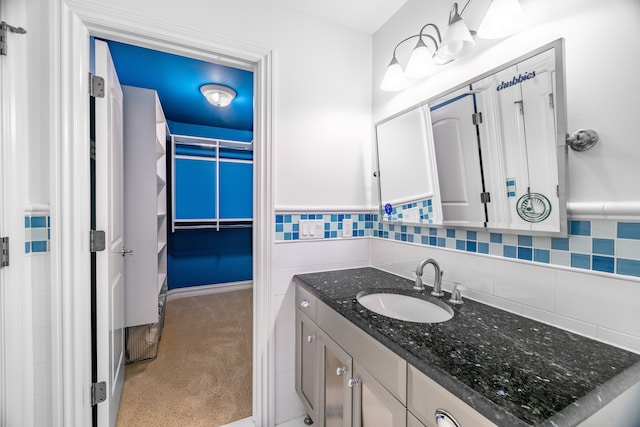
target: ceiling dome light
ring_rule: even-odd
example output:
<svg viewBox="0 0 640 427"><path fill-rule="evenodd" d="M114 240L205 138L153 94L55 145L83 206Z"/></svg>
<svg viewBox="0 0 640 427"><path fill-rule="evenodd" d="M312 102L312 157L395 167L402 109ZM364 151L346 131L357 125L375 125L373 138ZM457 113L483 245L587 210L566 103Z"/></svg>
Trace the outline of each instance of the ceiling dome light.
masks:
<svg viewBox="0 0 640 427"><path fill-rule="evenodd" d="M224 107L228 106L237 95L236 91L229 87L223 85L215 84L207 84L200 87L200 92L204 95L208 102L217 107Z"/></svg>
<svg viewBox="0 0 640 427"><path fill-rule="evenodd" d="M478 30L478 36L483 39L495 39L502 38L514 33L521 26L524 19L524 13L518 0L493 0L490 5L488 10Z"/></svg>

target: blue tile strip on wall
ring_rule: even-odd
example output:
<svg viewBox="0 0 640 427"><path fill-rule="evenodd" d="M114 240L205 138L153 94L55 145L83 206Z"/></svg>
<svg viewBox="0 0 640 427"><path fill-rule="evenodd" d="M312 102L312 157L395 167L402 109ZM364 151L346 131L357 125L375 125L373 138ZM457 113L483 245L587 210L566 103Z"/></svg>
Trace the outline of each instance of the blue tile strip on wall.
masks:
<svg viewBox="0 0 640 427"><path fill-rule="evenodd" d="M278 214L275 218L275 241L295 241L300 240L299 229L299 220L323 220L324 224L324 235L319 238L324 239L333 239L342 238L343 221L346 219L352 220L352 227L353 229L351 237L368 237L372 236L373 224L378 221L378 215L367 213L343 213L339 214L323 213L309 213L305 214Z"/></svg>
<svg viewBox="0 0 640 427"><path fill-rule="evenodd" d="M569 235L565 238L505 234L486 231L477 231L424 226L411 226L380 221L377 214L293 214L289 215L276 215L276 241L299 240L296 227L299 219L323 219L325 227L325 239L340 238L343 219L353 219L353 237L374 237L470 252L587 270L640 277L640 222L631 222L608 220L571 220L568 225Z"/></svg>
<svg viewBox="0 0 640 427"><path fill-rule="evenodd" d="M45 215L25 215L25 253L28 254L49 252L50 232L50 217Z"/></svg>

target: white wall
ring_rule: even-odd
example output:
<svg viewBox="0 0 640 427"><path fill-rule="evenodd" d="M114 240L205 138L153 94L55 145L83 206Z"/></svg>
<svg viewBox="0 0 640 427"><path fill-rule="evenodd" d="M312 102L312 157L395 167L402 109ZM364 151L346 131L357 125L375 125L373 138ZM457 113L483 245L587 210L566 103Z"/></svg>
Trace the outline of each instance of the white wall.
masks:
<svg viewBox="0 0 640 427"><path fill-rule="evenodd" d="M640 188L630 177L637 176L637 159L640 154L634 130L638 109L632 102L640 96L640 86L636 84L640 57L636 54L640 49L640 3L636 0L568 0L560 2L551 0L520 0L530 25L508 39L496 41L477 40L477 50L470 55L440 68L436 74L399 93L387 93L380 90L379 85L396 43L405 37L418 32L422 25L432 21L444 30L451 0L437 0L430 2L409 0L373 37L373 117L375 122L433 96L513 58L561 37L565 39L567 105L569 133L581 128L591 128L599 133L601 140L591 151L581 153L569 152L569 202L577 203L640 202ZM477 29L483 14L489 4L488 0L473 0L464 16L471 29ZM413 44L405 42L406 49L399 49L399 61L405 64Z"/></svg>
<svg viewBox="0 0 640 427"><path fill-rule="evenodd" d="M366 194L362 152L370 149L370 89L371 39L369 35L283 8L276 3L257 0L225 1L219 0L184 0L179 2L168 0L112 0L107 7L134 15L140 15L152 20L162 21L238 42L274 49L274 136L275 204L279 206L356 205L365 206ZM105 1L87 0L86 4L104 7Z"/></svg>
<svg viewBox="0 0 640 427"><path fill-rule="evenodd" d="M275 423L279 424L291 419L305 414L303 406L295 392L295 300L294 287L290 282L293 275L302 273L369 266L370 238L357 238L342 240L324 240L296 242L279 242L275 244L272 259L272 306L274 322L275 378Z"/></svg>

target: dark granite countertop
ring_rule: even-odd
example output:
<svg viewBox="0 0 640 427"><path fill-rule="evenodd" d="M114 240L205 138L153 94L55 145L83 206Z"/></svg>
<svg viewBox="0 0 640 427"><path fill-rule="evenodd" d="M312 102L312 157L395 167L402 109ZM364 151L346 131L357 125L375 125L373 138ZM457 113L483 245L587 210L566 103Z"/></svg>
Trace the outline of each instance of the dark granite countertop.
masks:
<svg viewBox="0 0 640 427"><path fill-rule="evenodd" d="M419 292L412 289L413 281L373 268L352 269L295 275L294 281L315 295L326 304L499 426L573 426L587 418L633 384L640 381L640 355L468 299L460 306L451 305L455 317L443 323L425 324L397 320L376 314L360 305L355 298L360 291L375 289L420 296L430 300L429 291ZM449 300L447 294L441 301Z"/></svg>

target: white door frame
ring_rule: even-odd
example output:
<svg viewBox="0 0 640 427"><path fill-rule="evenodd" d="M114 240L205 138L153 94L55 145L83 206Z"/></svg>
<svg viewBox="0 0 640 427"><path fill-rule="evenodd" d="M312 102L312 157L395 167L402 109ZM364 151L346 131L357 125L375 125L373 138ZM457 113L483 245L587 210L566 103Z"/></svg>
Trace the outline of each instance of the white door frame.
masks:
<svg viewBox="0 0 640 427"><path fill-rule="evenodd" d="M86 427L91 424L91 408L88 401L91 378L89 283L90 273L88 245L89 239L89 105L88 101L89 35L97 36L215 62L253 69L255 78L254 152L254 197L253 266L254 277L253 328L253 420L257 426L274 426L274 372L270 291L270 268L273 214L272 181L272 101L272 54L269 50L221 39L163 22L129 16L106 8L88 7L79 0L56 0L50 22L52 27L52 120L54 124L51 158L52 190L51 228L60 231L52 234L52 295L59 295L58 304L54 307L53 346L59 372L54 374L54 396L61 396L54 404L54 425Z"/></svg>
<svg viewBox="0 0 640 427"><path fill-rule="evenodd" d="M7 32L7 55L0 57L0 237L9 237L10 265L0 269L0 426L10 425L31 426L34 422L34 382L33 329L31 283L29 272L30 264L25 256L24 212L27 201L25 193L28 188L25 158L28 152L28 127L26 118L28 114L27 77L25 71L27 67L27 37ZM7 24L18 27L26 27L26 7L23 2L16 0L1 0L0 5L0 15Z"/></svg>

